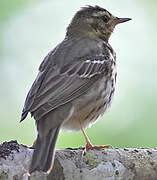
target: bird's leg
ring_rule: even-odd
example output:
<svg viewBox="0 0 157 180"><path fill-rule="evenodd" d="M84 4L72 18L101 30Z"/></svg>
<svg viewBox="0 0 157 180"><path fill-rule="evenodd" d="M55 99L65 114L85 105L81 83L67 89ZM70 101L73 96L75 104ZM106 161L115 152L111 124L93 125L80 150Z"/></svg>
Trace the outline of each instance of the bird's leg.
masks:
<svg viewBox="0 0 157 180"><path fill-rule="evenodd" d="M81 130L84 136L86 143L86 144L85 148L83 152L83 155L85 155L85 153L89 150L99 149L112 148L112 146L110 145L104 145L96 146L92 145L92 144L89 139L86 133L81 124L81 121L80 124Z"/></svg>
<svg viewBox="0 0 157 180"><path fill-rule="evenodd" d="M81 125L81 130L84 136L86 142L86 146L85 149L88 150L92 149L93 147L93 146L90 141L85 131Z"/></svg>

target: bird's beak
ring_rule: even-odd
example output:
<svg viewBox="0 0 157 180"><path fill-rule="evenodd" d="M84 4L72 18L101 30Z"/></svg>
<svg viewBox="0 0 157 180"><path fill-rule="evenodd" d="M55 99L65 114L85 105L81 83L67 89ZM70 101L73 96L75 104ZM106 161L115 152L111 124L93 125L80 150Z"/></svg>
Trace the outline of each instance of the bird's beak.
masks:
<svg viewBox="0 0 157 180"><path fill-rule="evenodd" d="M131 20L131 18L118 18L118 16L115 20L115 23L116 25L122 23L126 22Z"/></svg>

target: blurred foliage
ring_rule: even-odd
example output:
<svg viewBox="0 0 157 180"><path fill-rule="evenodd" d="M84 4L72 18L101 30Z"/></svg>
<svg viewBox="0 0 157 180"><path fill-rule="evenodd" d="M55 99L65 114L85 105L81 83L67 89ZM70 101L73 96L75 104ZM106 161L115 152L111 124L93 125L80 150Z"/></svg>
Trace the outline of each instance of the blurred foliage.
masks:
<svg viewBox="0 0 157 180"><path fill-rule="evenodd" d="M118 72L118 79L116 92L112 106L109 112L105 114L101 120L87 130L87 132L93 144L111 144L115 147L156 147L156 131L157 123L156 119L157 115L156 111L157 103L157 86L155 78L157 77L157 63L156 44L157 40L156 31L157 27L156 16L157 18L156 9L157 1L154 0L150 1L137 0L127 1L123 0L119 1L107 0L92 1L88 0L83 1L79 0L78 1L66 0L63 2L55 0L35 1L37 0L16 0L12 1L6 0L0 0L0 65L1 69L0 74L0 80L1 84L0 89L0 141L15 139L24 144L31 145L35 137L35 131L34 120L29 117L23 123L19 123L20 115L26 95L38 71L38 67L44 56L64 38L66 28L75 12L82 6L89 4L93 5L97 4L107 9L117 16L121 16L131 17L133 20L117 27L111 38L110 43L114 48L117 54ZM58 148L71 147L77 147L84 144L83 135L79 132L61 132L59 137L57 146Z"/></svg>
<svg viewBox="0 0 157 180"><path fill-rule="evenodd" d="M13 13L20 9L26 7L24 6L30 2L28 1L32 1L30 0L25 1L23 0L16 0L12 1L8 0L1 0L0 3L0 21L3 20L4 20L9 17L11 17L12 13Z"/></svg>

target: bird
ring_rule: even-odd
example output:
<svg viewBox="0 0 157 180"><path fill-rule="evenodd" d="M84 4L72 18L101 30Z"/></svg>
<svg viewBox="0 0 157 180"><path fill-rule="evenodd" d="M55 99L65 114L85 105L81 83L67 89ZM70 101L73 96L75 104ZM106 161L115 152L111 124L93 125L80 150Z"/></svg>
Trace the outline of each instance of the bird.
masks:
<svg viewBox="0 0 157 180"><path fill-rule="evenodd" d="M21 119L20 121L24 121L29 112L35 120L37 131L37 137L34 151L32 157L31 164L28 171L31 174L36 171L41 171L46 173L50 173L53 167L55 154L55 149L57 138L61 129L69 131L82 131L86 141L86 150L101 148L108 148L110 145L98 146L93 146L85 132L85 129L89 127L99 119L107 110L111 104L115 90L116 78L117 74L116 69L116 56L115 52L109 43L109 39L116 25L131 20L131 18L118 18L105 9L97 5L93 6L88 5L79 9L72 19L66 30L66 34L64 40L51 51L49 52L40 65L38 74L27 95L22 112Z"/></svg>

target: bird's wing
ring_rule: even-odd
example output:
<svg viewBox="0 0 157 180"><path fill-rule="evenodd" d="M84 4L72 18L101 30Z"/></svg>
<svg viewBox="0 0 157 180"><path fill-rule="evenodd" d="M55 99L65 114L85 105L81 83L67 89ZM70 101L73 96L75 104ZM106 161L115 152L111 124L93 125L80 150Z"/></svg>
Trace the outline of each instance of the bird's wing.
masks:
<svg viewBox="0 0 157 180"><path fill-rule="evenodd" d="M39 73L30 90L27 96L21 119L21 121L27 116L28 112L32 113L36 120L40 118L57 107L66 103L80 96L89 90L94 83L100 78L108 74L111 64L111 60L109 56L99 55L101 56L90 57L88 56L77 59L61 67L53 67L50 63L47 58L52 57L50 53L43 62L45 68L40 68L43 69Z"/></svg>

